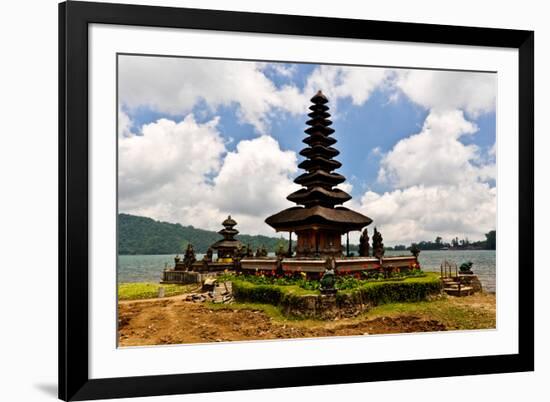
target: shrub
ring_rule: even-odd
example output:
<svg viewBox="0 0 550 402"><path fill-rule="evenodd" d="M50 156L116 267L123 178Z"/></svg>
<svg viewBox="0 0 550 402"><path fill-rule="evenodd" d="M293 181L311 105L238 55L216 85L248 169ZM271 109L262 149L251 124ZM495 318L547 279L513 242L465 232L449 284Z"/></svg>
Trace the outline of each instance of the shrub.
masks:
<svg viewBox="0 0 550 402"><path fill-rule="evenodd" d="M295 285L283 285L285 286L266 284L262 284L258 285L250 282L237 279L233 279L232 286L233 295L237 301L260 303L264 303L277 305L283 303L288 303L305 295L312 295L319 294L319 290L306 290Z"/></svg>
<svg viewBox="0 0 550 402"><path fill-rule="evenodd" d="M425 300L430 295L436 294L440 292L441 286L438 276L434 274L428 274L423 277L408 278L402 281L368 282L351 292L357 293L364 302L368 302L374 305L395 302L411 302Z"/></svg>
<svg viewBox="0 0 550 402"><path fill-rule="evenodd" d="M338 301L342 302L346 299L365 304L375 305L393 302L409 302L425 300L429 296L440 292L440 281L437 274L430 273L420 277L414 277L398 280L374 281L361 281L351 277L340 282L339 291L336 296ZM233 293L236 300L245 302L264 303L276 305L282 304L286 305L300 303L301 296L320 294L315 285L319 281L308 281L313 289L308 290L301 288L299 282L294 281L293 285L258 284L245 280L233 278Z"/></svg>
<svg viewBox="0 0 550 402"><path fill-rule="evenodd" d="M303 289L311 291L319 290L320 286L320 280L315 277L308 276L303 272L286 273L280 276L270 271L259 272L255 275L249 274L239 274L227 273L223 274L219 277L219 281L230 281L237 280L258 285L297 286ZM351 273L344 274L340 273L337 277L335 287L339 290L348 290L358 288L368 282L374 281L403 280L407 278L425 276L424 272L419 269L405 271L389 270L385 273L378 270L374 270Z"/></svg>
<svg viewBox="0 0 550 402"><path fill-rule="evenodd" d="M283 292L279 286L266 284L255 284L247 281L233 280L232 285L233 296L234 296L236 300L243 301L261 303L265 303L277 305L279 304L283 296Z"/></svg>

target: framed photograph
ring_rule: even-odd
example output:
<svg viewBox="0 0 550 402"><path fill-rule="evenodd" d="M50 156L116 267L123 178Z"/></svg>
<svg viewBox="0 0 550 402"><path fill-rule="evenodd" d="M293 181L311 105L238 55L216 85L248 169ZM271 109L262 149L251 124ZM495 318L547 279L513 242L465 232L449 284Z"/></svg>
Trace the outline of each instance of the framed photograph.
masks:
<svg viewBox="0 0 550 402"><path fill-rule="evenodd" d="M527 371L534 370L534 32L528 31L69 1L59 5L59 233L59 397L66 401Z"/></svg>

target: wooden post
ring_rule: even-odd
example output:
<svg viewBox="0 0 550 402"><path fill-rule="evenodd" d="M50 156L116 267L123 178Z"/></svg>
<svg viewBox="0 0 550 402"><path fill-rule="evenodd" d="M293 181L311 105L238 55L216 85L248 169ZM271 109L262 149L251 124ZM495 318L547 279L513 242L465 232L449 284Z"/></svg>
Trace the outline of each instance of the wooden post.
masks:
<svg viewBox="0 0 550 402"><path fill-rule="evenodd" d="M289 239L288 252L288 256L291 257L292 257L292 233L290 230L289 235Z"/></svg>
<svg viewBox="0 0 550 402"><path fill-rule="evenodd" d="M315 230L315 252L317 257L319 254L319 250L320 234L318 230Z"/></svg>
<svg viewBox="0 0 550 402"><path fill-rule="evenodd" d="M348 257L350 256L349 245L349 232L346 232L346 256Z"/></svg>

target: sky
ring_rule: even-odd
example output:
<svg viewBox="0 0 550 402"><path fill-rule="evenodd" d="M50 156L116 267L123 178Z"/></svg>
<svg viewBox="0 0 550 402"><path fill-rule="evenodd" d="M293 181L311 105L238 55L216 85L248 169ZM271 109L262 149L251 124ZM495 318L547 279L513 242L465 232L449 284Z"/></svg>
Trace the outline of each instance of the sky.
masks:
<svg viewBox="0 0 550 402"><path fill-rule="evenodd" d="M118 55L118 139L119 211L210 230L218 230L223 219L230 214L236 219L240 233L280 236L263 221L269 216L293 205L285 196L299 188L292 180L301 173L296 165L303 159L298 153L303 147L310 98L320 89L328 98L341 168L337 170L348 179L339 186L354 197L343 205L367 215L382 234L386 245L407 244L440 236L447 242L456 237L482 241L484 234L496 227L496 105L497 76L493 73L443 71L355 66L344 66L126 55ZM351 234L351 240L357 242L359 232Z"/></svg>

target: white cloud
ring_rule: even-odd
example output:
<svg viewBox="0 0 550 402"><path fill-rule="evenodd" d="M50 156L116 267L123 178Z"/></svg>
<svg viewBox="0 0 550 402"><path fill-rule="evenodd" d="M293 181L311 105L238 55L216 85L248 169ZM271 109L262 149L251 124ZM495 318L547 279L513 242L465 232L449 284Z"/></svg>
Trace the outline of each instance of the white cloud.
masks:
<svg viewBox="0 0 550 402"><path fill-rule="evenodd" d="M438 235L448 240L457 236L461 238L467 237L472 240L484 239L484 234L496 226L496 188L480 182L471 182L458 185L446 185L426 186L418 185L381 194L370 192L365 193L357 207L361 211L374 219L373 225L379 228L385 239L385 244L391 245L400 243L405 244L422 240L432 240Z"/></svg>
<svg viewBox="0 0 550 402"><path fill-rule="evenodd" d="M119 62L119 91L121 103L130 109L145 106L162 113L174 115L186 115L196 106L202 104L212 112L221 106L237 105L237 115L241 122L252 124L260 133L268 132L272 118L282 111L301 116L306 112L309 98L320 88L336 106L339 99L350 98L355 106L363 105L377 88L383 87L388 90L388 103L396 102L402 94L427 109L460 109L475 116L495 109L496 75L488 73L454 72L419 70L398 70L370 67L320 65L308 76L304 88L299 88L295 85L286 85L278 88L265 74L268 69L283 77L291 78L297 73L296 65L273 63L161 57L121 56Z"/></svg>
<svg viewBox="0 0 550 402"><path fill-rule="evenodd" d="M496 157L497 151L497 146L496 141L490 148L488 152L489 156L494 157Z"/></svg>
<svg viewBox="0 0 550 402"><path fill-rule="evenodd" d="M337 185L336 188L338 188L348 193L349 194L351 194L353 190L353 185L349 182L345 182Z"/></svg>
<svg viewBox="0 0 550 402"><path fill-rule="evenodd" d="M297 172L297 157L293 151L282 151L277 141L271 137L266 135L250 140L243 140L238 144L235 152L229 152L225 158L222 168L214 179L216 205L228 211L256 216L262 222L268 215L293 204L286 200L286 196L299 188L289 178Z"/></svg>
<svg viewBox="0 0 550 402"><path fill-rule="evenodd" d="M370 155L377 157L379 157L383 155L383 153L381 149L382 148L378 146L373 148L372 148L370 152Z"/></svg>
<svg viewBox="0 0 550 402"><path fill-rule="evenodd" d="M474 145L466 145L459 141L462 136L475 134L477 127L465 119L462 111L436 111L432 110L425 120L422 130L418 133L399 141L382 159L378 176L380 180L392 186L393 190L380 194L370 191L366 192L360 200L351 204L374 219L374 225L379 227L388 245L400 243L408 244L413 241L432 240L438 235L448 240L456 236L469 238L473 240L484 238L484 234L496 226L496 188L485 181L496 178L496 167L494 161L484 162L479 153L479 148Z"/></svg>
<svg viewBox="0 0 550 402"><path fill-rule="evenodd" d="M131 121L128 115L119 107L118 114L118 135L122 137L127 137L133 135L131 131Z"/></svg>
<svg viewBox="0 0 550 402"><path fill-rule="evenodd" d="M141 135L119 138L119 207L120 211L217 231L225 217L230 213L238 222L240 231L244 233L259 233L273 235L273 230L263 222L269 214L292 205L285 197L297 188L290 177L297 172L296 154L292 151L283 151L276 140L266 135L250 140L244 140L238 143L234 152L227 152L224 142L217 129L218 119L202 124L198 123L189 115L180 123L165 119L143 126Z"/></svg>
<svg viewBox="0 0 550 402"><path fill-rule="evenodd" d="M393 84L414 102L428 109L448 110L461 109L474 116L495 110L496 86L496 74L490 73L482 73L426 70L400 70L396 74Z"/></svg>
<svg viewBox="0 0 550 402"><path fill-rule="evenodd" d="M119 138L119 196L121 209L125 210L139 208L149 209L158 202L160 210L167 210L166 204L178 202L178 197L183 196L187 203L191 204L201 201L201 196L195 196L205 188L205 176L217 172L220 168L220 159L225 151L223 140L217 130L218 118L204 124L197 124L192 115L188 115L184 120L178 123L165 119L141 127L142 134Z"/></svg>
<svg viewBox="0 0 550 402"><path fill-rule="evenodd" d="M433 111L428 115L420 132L399 141L382 159L379 172L379 181L390 183L397 187L403 187L416 185L452 184L471 180L481 173L478 167L471 163L479 158L479 148L475 145L465 145L458 140L463 136L472 135L477 131L476 125L466 120L461 111L455 110L453 111L439 112Z"/></svg>
<svg viewBox="0 0 550 402"><path fill-rule="evenodd" d="M445 237L464 236L477 239L494 227L496 214L496 189L485 182L495 179L496 168L492 149L482 155L479 147L462 143L463 137L475 135L478 127L464 116L474 117L495 109L496 75L490 74L411 70L403 71L363 67L318 66L308 77L304 88L288 85L279 88L264 74L269 68L282 77L293 77L297 70L282 65L250 62L167 58L122 57L120 61L120 95L122 104L129 109L147 106L162 113L188 116L180 123L164 119L143 127L143 136L133 136L131 122L124 112L119 113L121 210L208 229L218 229L221 221L229 213L237 219L241 233L274 234L264 222L265 216L291 205L285 197L296 188L290 177L296 173L296 153L283 151L276 140L267 135L238 143L234 151L227 153L227 144L218 131L216 118L205 124L198 124L189 113L199 104L211 112L222 106L236 106L238 120L251 124L261 133L268 134L271 120L285 112L305 117L310 98L319 88L330 98L333 112L339 100L347 98L356 106L364 104L379 87L387 91L388 103L397 102L403 95L430 111L421 130L399 141L385 154L377 147L368 156L382 158L378 178L392 188L383 194L368 192L359 200L354 200L345 206L359 209L372 218L383 234L387 245L434 238L434 234ZM341 187L350 193L352 184L344 183Z"/></svg>
<svg viewBox="0 0 550 402"><path fill-rule="evenodd" d="M320 65L310 75L307 80L304 92L307 94L313 94L320 90L322 90L332 102L336 102L340 99L347 98L351 98L353 104L357 106L364 104L370 96L379 86L383 85L390 75L390 71L383 68L361 67L357 67L345 66L347 67Z"/></svg>
<svg viewBox="0 0 550 402"><path fill-rule="evenodd" d="M275 63L269 63L267 68L270 68L277 74L284 77L290 78L294 76L296 74L297 70L297 66L296 64L292 64L288 65Z"/></svg>
<svg viewBox="0 0 550 402"><path fill-rule="evenodd" d="M175 115L186 115L197 105L203 102L210 110L215 110L220 106L236 105L239 119L244 122L252 124L259 132L265 132L269 127L269 118L277 109L293 113L303 113L306 104L295 87L286 86L279 89L264 74L265 63L245 62L241 61L196 59L161 57L121 56L119 60L119 93L122 104L131 109L141 106L147 106L158 112Z"/></svg>

